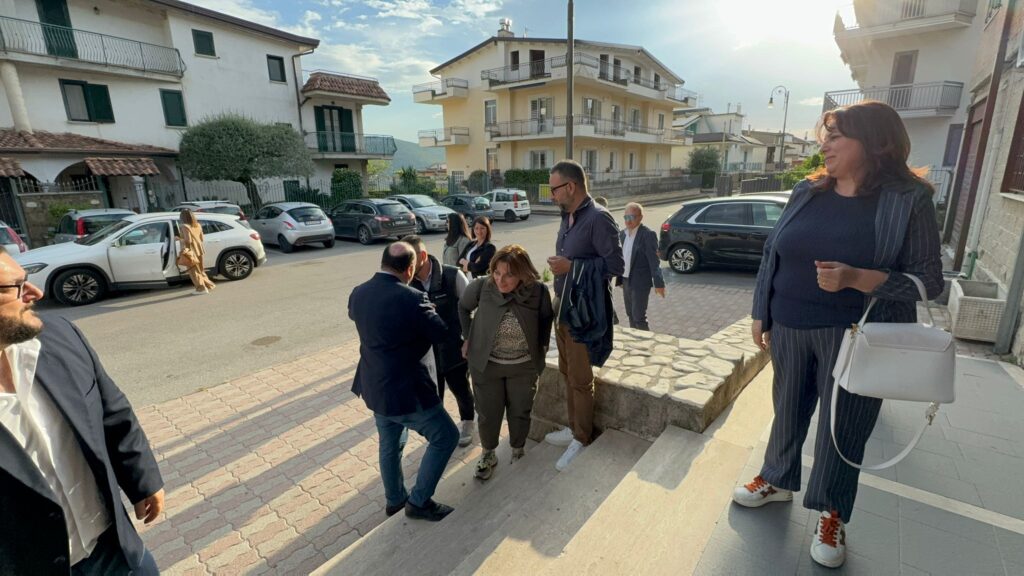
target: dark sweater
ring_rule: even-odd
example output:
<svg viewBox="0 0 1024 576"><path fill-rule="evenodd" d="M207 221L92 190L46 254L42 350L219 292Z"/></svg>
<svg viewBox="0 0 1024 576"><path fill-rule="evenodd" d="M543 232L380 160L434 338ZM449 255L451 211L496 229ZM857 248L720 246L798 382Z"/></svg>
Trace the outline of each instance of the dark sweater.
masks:
<svg viewBox="0 0 1024 576"><path fill-rule="evenodd" d="M865 295L856 289L848 288L835 293L826 292L818 286L815 260L839 262L858 268L872 268L875 250L875 219L878 203L878 195L848 198L829 190L818 192L781 232L776 242L778 259L770 305L773 320L790 328L805 329L844 326L857 322L863 313Z"/></svg>

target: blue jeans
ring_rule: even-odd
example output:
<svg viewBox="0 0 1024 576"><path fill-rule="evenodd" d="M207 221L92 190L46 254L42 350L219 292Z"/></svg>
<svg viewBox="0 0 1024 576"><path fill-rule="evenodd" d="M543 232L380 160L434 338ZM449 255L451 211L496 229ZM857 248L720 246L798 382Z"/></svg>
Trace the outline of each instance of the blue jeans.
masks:
<svg viewBox="0 0 1024 576"><path fill-rule="evenodd" d="M400 416L385 416L375 413L375 421L379 435L379 462L388 506L396 506L407 500L415 506L422 507L430 500L452 454L457 446L459 435L458 429L441 403L431 408ZM427 440L428 446L420 464L416 483L411 492L406 492L401 462L407 428L417 432Z"/></svg>
<svg viewBox="0 0 1024 576"><path fill-rule="evenodd" d="M115 528L111 526L100 538L89 557L79 562L73 566L71 572L73 576L84 576L116 574L130 574L140 576L158 576L160 572L154 559L149 551L145 550L140 566L132 570L125 559Z"/></svg>

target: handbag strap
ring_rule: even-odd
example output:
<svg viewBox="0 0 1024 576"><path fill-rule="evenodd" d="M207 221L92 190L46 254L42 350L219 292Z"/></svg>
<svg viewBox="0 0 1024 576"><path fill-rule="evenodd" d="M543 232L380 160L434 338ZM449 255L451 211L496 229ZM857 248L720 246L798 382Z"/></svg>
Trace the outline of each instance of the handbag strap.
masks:
<svg viewBox="0 0 1024 576"><path fill-rule="evenodd" d="M837 453L843 461L855 468L862 470L881 470L893 466L902 460L916 447L926 430L932 423L940 405L932 402L925 411L925 422L921 425L908 445L898 454L885 462L875 465L864 465L853 462L846 457L838 445L836 437L836 418L837 400L840 393L839 379L835 379L830 406L830 428L833 444Z"/></svg>
<svg viewBox="0 0 1024 576"><path fill-rule="evenodd" d="M920 299L925 305L930 321L926 326L935 327L935 319L933 314L931 302L927 296L927 293L923 283L918 277L908 273L901 273L913 282L919 293ZM870 312L879 299L876 297L872 297L857 326L863 326L866 322Z"/></svg>

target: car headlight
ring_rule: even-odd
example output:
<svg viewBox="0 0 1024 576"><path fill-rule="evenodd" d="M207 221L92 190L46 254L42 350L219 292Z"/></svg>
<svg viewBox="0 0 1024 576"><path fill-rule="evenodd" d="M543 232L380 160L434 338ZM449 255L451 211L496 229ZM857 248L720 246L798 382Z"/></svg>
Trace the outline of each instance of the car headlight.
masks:
<svg viewBox="0 0 1024 576"><path fill-rule="evenodd" d="M23 268L28 275L35 274L45 269L48 265L44 263L36 263L34 264L28 264L23 266Z"/></svg>

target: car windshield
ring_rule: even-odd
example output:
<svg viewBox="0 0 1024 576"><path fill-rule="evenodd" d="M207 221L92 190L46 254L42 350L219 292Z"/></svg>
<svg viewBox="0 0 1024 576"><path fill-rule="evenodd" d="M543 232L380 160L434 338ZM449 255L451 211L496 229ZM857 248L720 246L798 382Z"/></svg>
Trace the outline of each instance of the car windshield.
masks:
<svg viewBox="0 0 1024 576"><path fill-rule="evenodd" d="M298 221L324 220L326 217L321 209L317 207L299 207L288 210L288 214Z"/></svg>
<svg viewBox="0 0 1024 576"><path fill-rule="evenodd" d="M121 220L128 214L113 214L109 215L91 216L83 218L85 235L93 234L99 231L113 223Z"/></svg>
<svg viewBox="0 0 1024 576"><path fill-rule="evenodd" d="M77 243L90 246L97 244L122 230L132 224L129 220L120 220L101 229L95 233L81 238L75 241Z"/></svg>
<svg viewBox="0 0 1024 576"><path fill-rule="evenodd" d="M479 197L474 200L475 208L482 209L486 209L490 208L490 202L487 198Z"/></svg>
<svg viewBox="0 0 1024 576"><path fill-rule="evenodd" d="M437 204L434 199L428 196L421 195L407 196L406 198L410 205L414 208L422 208L432 206L436 206Z"/></svg>
<svg viewBox="0 0 1024 576"><path fill-rule="evenodd" d="M378 208L382 214L392 216L403 215L408 213L408 209L399 203L386 203L378 204Z"/></svg>

